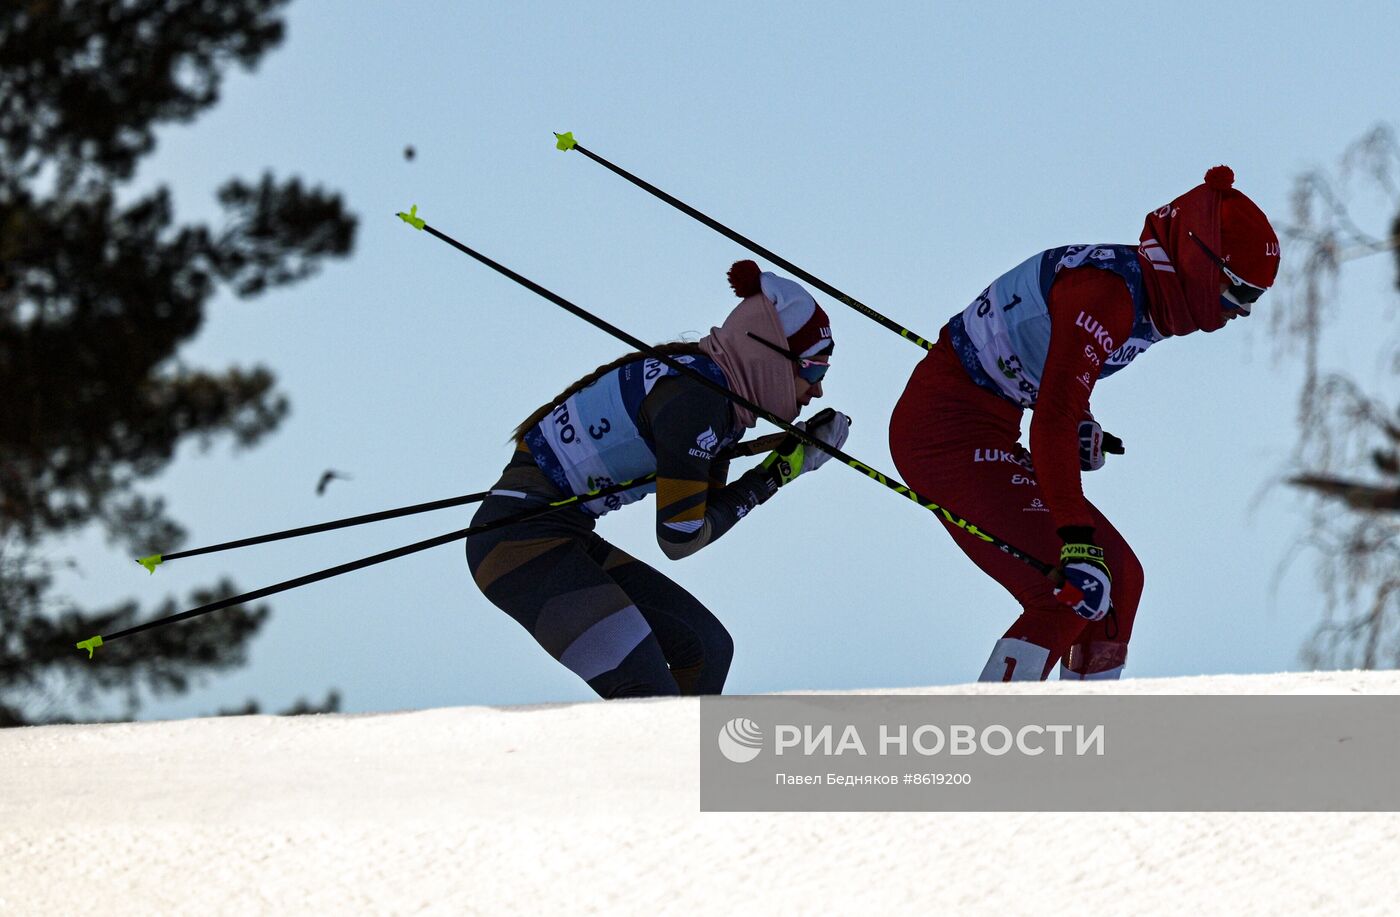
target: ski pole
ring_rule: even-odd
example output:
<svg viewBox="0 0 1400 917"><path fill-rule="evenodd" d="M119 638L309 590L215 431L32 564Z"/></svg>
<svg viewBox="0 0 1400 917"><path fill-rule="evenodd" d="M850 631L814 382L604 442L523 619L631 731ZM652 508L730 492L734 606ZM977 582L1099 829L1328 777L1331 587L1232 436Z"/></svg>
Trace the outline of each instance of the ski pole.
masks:
<svg viewBox="0 0 1400 917"><path fill-rule="evenodd" d="M246 547L312 534L482 501L490 495L491 490L366 514L281 531L167 554L153 554L135 560L153 574L156 567L172 560ZM721 451L720 456L726 458L752 455L775 448L784 439L784 434L771 434L752 441L736 443Z"/></svg>
<svg viewBox="0 0 1400 917"><path fill-rule="evenodd" d="M96 648L118 639L247 602L334 577L516 523L531 520L579 503L603 497L650 483L655 477L654 473L633 480L611 485L585 494L572 496L490 522L452 532L329 568L239 595L212 602L186 611L151 620L111 634L99 635L76 643L78 649L87 651L91 660Z"/></svg>
<svg viewBox="0 0 1400 917"><path fill-rule="evenodd" d="M818 448L852 468L925 508L942 516L944 520L1029 565L1050 578L1057 569L1003 540L982 530L967 520L923 496L897 480L889 477L789 423L740 395L713 381L697 370L666 355L635 337L432 227L417 215L417 204L409 212L396 215L418 231L425 231L488 267L640 351L690 377L790 434Z"/></svg>
<svg viewBox="0 0 1400 917"><path fill-rule="evenodd" d="M765 258L841 302L926 350L932 349L934 343L918 335L817 277L712 218L580 145L570 132L556 134L556 148L562 151L577 151L661 200L701 222L755 253Z"/></svg>
<svg viewBox="0 0 1400 917"><path fill-rule="evenodd" d="M156 567L172 560L256 545L394 518L483 501L491 492L485 491L467 495L350 517L207 546L168 554L153 554L135 561L153 574Z"/></svg>

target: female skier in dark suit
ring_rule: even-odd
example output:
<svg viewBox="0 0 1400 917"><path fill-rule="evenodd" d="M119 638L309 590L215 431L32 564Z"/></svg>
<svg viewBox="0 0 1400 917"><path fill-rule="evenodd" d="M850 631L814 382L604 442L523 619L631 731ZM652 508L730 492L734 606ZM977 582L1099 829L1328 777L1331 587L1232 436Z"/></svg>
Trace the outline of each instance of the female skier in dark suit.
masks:
<svg viewBox="0 0 1400 917"><path fill-rule="evenodd" d="M655 472L655 484L570 506L545 516L468 538L466 552L473 578L487 598L518 621L542 647L605 698L721 692L734 650L730 635L714 615L678 584L595 534L596 518L656 491L656 540L669 558L679 560L715 542L740 519L802 473L819 467L829 456L790 437L756 467L727 484L727 462L719 455L757 421L750 413L694 379L643 353L631 353L586 375L536 411L516 429L516 453L472 521L475 525ZM665 344L658 349L788 422L818 396L834 344L827 315L802 286L743 261L732 266L728 280L741 301L722 325L696 343ZM846 440L850 418L827 409L800 427L837 448Z"/></svg>

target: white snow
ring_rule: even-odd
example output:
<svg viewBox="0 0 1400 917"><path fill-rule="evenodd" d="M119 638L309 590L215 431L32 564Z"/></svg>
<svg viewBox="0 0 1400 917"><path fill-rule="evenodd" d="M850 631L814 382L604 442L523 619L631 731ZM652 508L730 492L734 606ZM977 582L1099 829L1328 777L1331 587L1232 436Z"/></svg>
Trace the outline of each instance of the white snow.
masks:
<svg viewBox="0 0 1400 917"><path fill-rule="evenodd" d="M0 730L0 914L282 914L571 912L1136 914L1395 913L1400 907L1400 814L703 814L698 811L698 701L684 699L504 708L465 707L390 714L281 718L265 716ZM1109 685L964 686L894 693L1087 692L1166 694L1400 693L1400 672L1347 672L1138 680Z"/></svg>

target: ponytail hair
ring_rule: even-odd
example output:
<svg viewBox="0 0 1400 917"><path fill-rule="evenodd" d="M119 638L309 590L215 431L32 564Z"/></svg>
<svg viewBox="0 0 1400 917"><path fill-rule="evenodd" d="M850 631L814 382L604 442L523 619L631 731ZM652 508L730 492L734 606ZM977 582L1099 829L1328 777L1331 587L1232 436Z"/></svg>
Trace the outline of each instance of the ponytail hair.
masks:
<svg viewBox="0 0 1400 917"><path fill-rule="evenodd" d="M519 442L527 432L544 419L553 409L575 393L593 383L608 373L627 363L651 356L649 353L631 352L607 364L600 366L568 386L559 394L533 412L514 430L512 436L513 440ZM674 341L654 346L653 351L667 357L686 356L698 356L704 354L698 342Z"/></svg>

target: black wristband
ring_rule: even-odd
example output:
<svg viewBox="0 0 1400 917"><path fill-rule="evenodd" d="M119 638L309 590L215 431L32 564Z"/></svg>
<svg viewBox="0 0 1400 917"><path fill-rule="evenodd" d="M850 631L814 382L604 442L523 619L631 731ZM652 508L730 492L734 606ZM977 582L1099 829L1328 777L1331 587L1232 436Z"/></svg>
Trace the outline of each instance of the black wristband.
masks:
<svg viewBox="0 0 1400 917"><path fill-rule="evenodd" d="M1094 528L1090 526L1065 526L1056 531L1063 542L1079 544L1094 544Z"/></svg>

